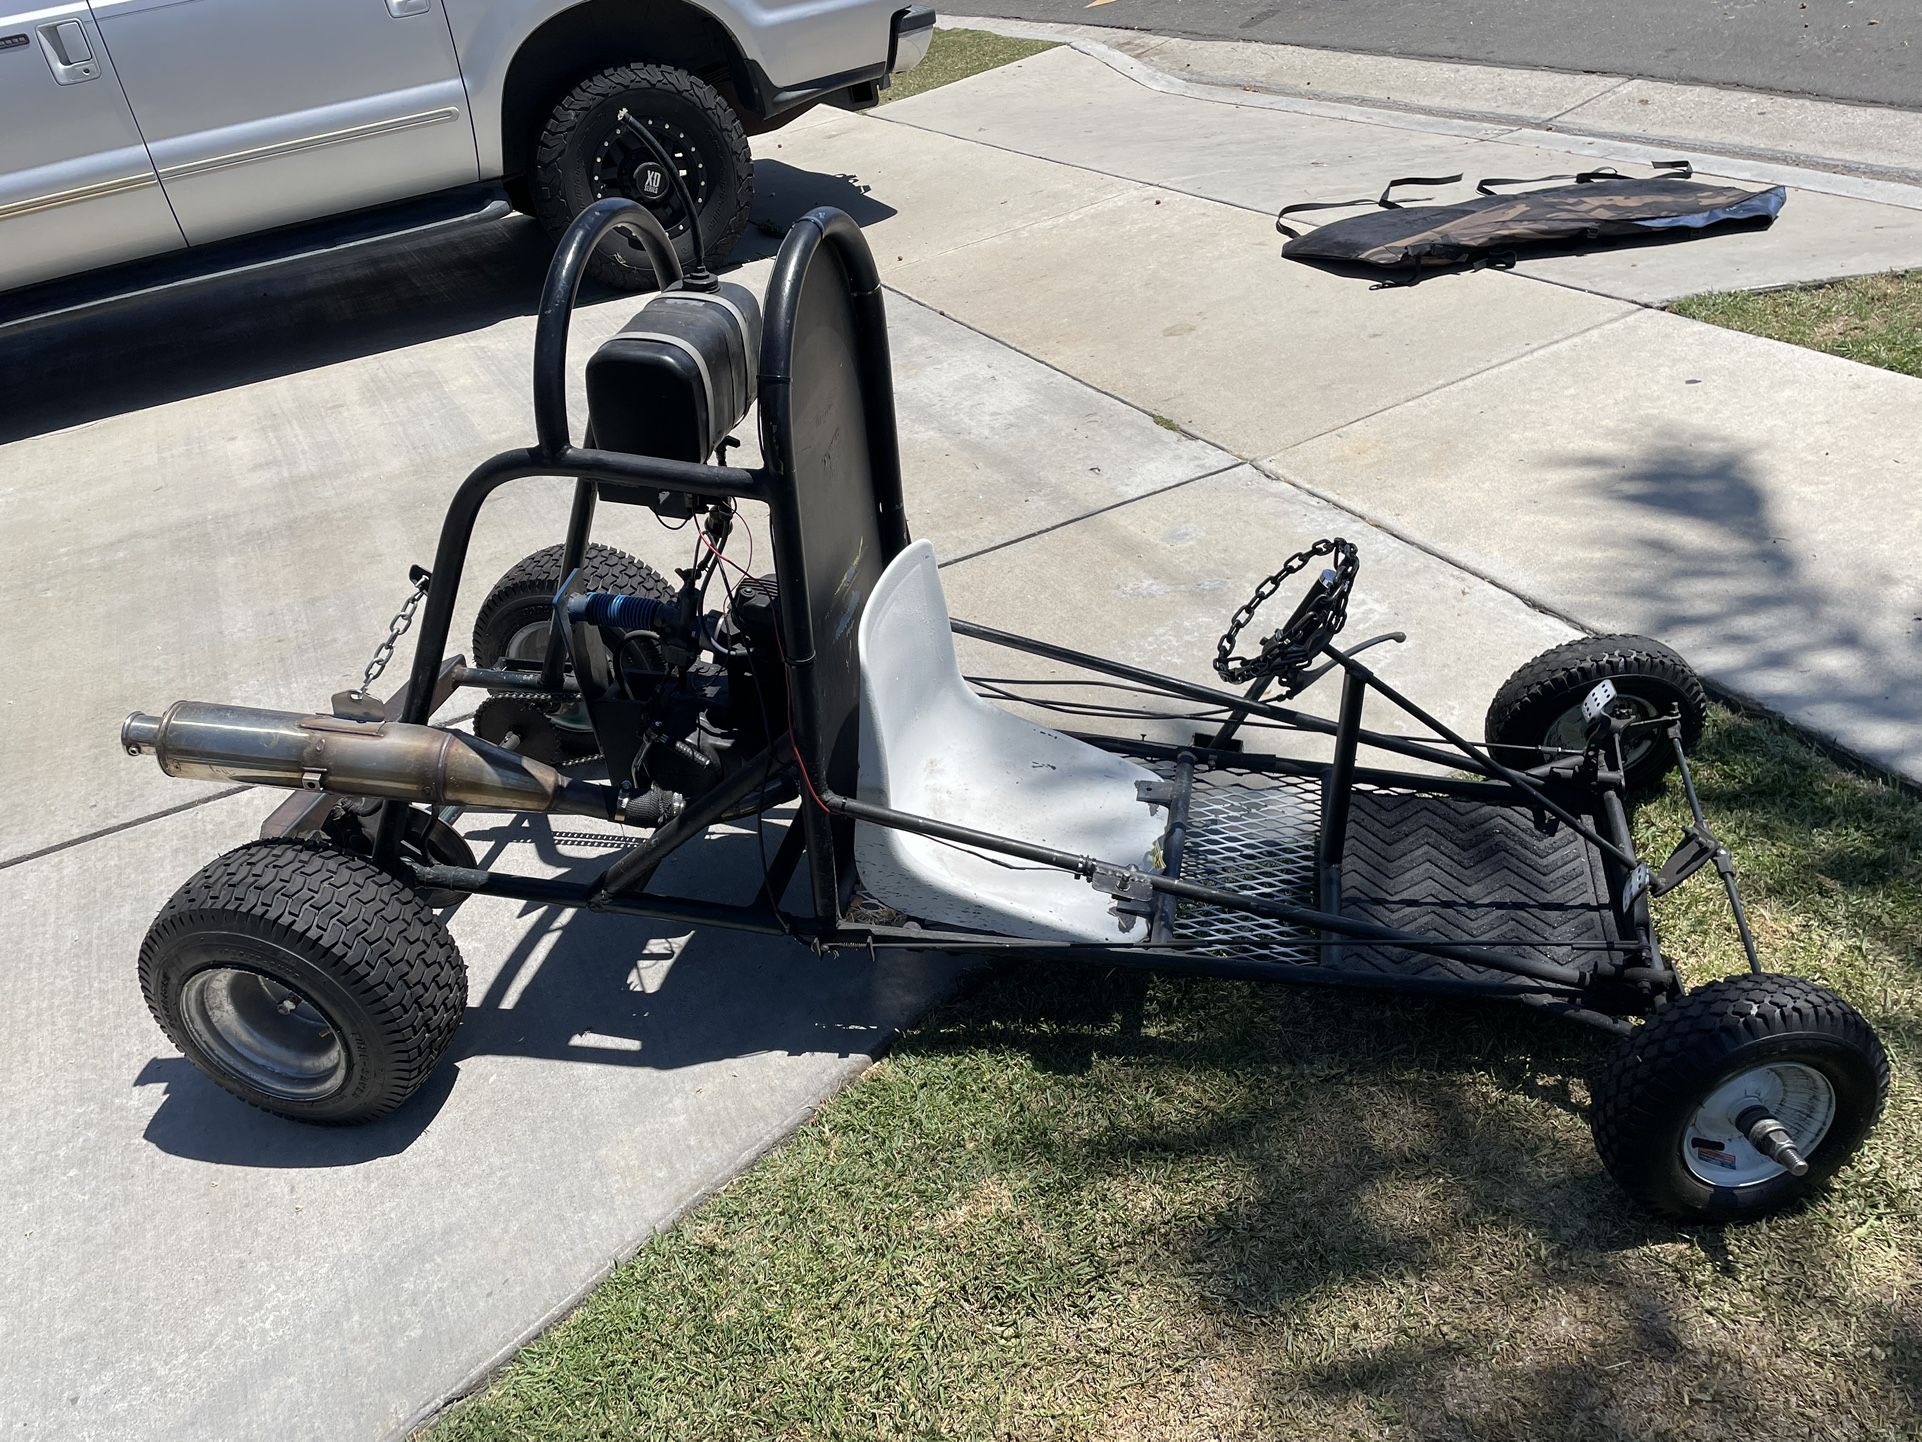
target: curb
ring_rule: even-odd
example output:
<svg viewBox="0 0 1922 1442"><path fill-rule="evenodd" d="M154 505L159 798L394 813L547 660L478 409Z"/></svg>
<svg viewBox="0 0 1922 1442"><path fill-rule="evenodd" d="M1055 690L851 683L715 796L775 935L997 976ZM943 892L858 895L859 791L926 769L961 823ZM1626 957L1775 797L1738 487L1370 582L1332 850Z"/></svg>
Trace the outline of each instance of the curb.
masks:
<svg viewBox="0 0 1922 1442"><path fill-rule="evenodd" d="M1213 47L1270 51L1290 58L1351 55L1247 42L1196 41L1087 26L944 14L938 22L942 28L966 28L1063 44L1151 90L1197 100L1330 118L1402 130L1542 148L1625 161L1649 161L1687 152L1701 171L1730 179L1771 184L1913 209L1922 209L1922 113L1839 102L1795 99L1766 93L1603 75L1591 76L1596 93L1565 110L1548 114L1424 105L1380 95L1310 94L1307 88L1214 75L1191 79L1165 68L1165 59ZM1843 127L1871 118L1900 117L1917 126L1918 143L1896 163L1761 145L1736 145L1674 127L1635 131L1585 123L1574 114L1601 98L1636 85L1657 86L1680 107L1696 105L1720 115L1745 107L1793 104ZM1515 68L1393 59L1401 72L1473 76L1481 87L1500 87L1505 78L1541 74ZM1138 54L1115 43L1134 36L1145 48Z"/></svg>

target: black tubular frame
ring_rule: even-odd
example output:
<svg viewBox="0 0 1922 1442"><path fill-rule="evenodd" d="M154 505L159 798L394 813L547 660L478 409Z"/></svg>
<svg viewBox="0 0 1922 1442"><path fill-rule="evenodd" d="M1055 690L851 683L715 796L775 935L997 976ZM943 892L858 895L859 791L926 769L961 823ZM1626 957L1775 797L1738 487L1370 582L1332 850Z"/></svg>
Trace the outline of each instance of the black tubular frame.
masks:
<svg viewBox="0 0 1922 1442"><path fill-rule="evenodd" d="M816 658L797 477L781 438L792 434L792 360L799 298L810 268L825 250L838 259L856 329L855 373L864 396L869 459L884 551L907 544L881 284L863 237L847 215L823 207L798 220L781 248L767 292L759 391L766 462L755 470L611 452L570 441L565 392L567 324L586 259L609 231L625 224L641 237L661 274L678 284L679 262L658 220L633 202L606 200L588 209L563 240L543 294L535 345L534 393L538 445L487 459L456 488L440 534L408 684L388 707L394 719L423 724L455 688L566 690L562 637L554 635L541 672L472 667L444 654L473 529L485 501L503 486L527 478L574 479L563 575L582 562L598 503L645 505L665 489L706 500L767 505L781 583L779 625L792 710L791 733L591 877L552 879L405 861L399 844L409 802L383 802L375 855L433 888L797 937L820 951L906 949L1022 955L1210 975L1527 1000L1611 1030L1680 986L1655 943L1645 885L1614 772L1580 781L1551 763L1518 773L1459 735L1331 643L1327 668L1343 671L1342 708L1333 721L1264 700L1264 684L1230 693L958 619L955 634L1131 683L1167 698L1216 708L1228 718L1211 739L1186 746L1092 734L1079 738L1117 753L1174 765L1161 872L1151 873L874 804L831 791L813 670ZM1408 789L1518 808L1572 829L1601 855L1620 940L1594 944L1594 962L1571 965L1508 949L1525 943L1465 942L1397 930L1341 913L1340 862L1349 798L1357 785ZM837 875L833 828L839 821L895 828L1059 868L1108 890L1148 916L1147 940L1137 944L1047 941L937 928L862 924L843 916L849 877ZM1315 906L1299 906L1200 884L1180 876L1191 786L1200 767L1321 778L1325 797ZM658 894L652 881L667 856L743 806L770 775L800 780L800 797L760 894L747 906ZM1176 936L1175 905L1185 900L1300 927L1305 947L1359 941L1468 963L1496 974L1488 982L1442 977L1369 977L1306 963L1214 954ZM1331 763L1228 750L1235 732L1250 721L1333 739ZM1369 692L1382 696L1433 733L1433 743L1366 729L1361 719ZM780 894L802 860L809 869L809 914L783 910ZM1407 772L1359 764L1364 747L1448 770ZM764 794L752 803L762 817L774 807Z"/></svg>

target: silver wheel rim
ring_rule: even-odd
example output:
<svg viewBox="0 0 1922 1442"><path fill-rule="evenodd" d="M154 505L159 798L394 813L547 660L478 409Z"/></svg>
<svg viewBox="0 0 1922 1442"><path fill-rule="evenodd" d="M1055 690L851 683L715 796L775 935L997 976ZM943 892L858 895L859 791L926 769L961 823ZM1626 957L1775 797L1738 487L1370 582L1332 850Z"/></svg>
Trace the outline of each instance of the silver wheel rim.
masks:
<svg viewBox="0 0 1922 1442"><path fill-rule="evenodd" d="M542 663L545 659L550 623L544 619L526 625L515 631L508 640L504 654L507 659L527 663ZM592 725L584 704L578 702L570 707L553 712L550 718L558 729L579 734L591 733Z"/></svg>
<svg viewBox="0 0 1922 1442"><path fill-rule="evenodd" d="M1581 753L1587 748L1586 724L1582 715L1582 705L1579 699L1548 728L1543 745L1548 754ZM1661 714L1650 700L1619 689L1609 713L1617 719L1631 722L1652 720ZM1659 738L1652 729L1629 735L1623 748L1624 768L1632 768L1649 754Z"/></svg>
<svg viewBox="0 0 1922 1442"><path fill-rule="evenodd" d="M1697 1109L1681 1139L1683 1164L1694 1178L1715 1188L1736 1189L1760 1185L1787 1173L1786 1168L1757 1150L1738 1127L1736 1119L1750 1107L1761 1106L1789 1132L1800 1155L1810 1158L1834 1122L1836 1107L1834 1088L1824 1073L1802 1063L1775 1062L1748 1069L1723 1082Z"/></svg>
<svg viewBox="0 0 1922 1442"><path fill-rule="evenodd" d="M304 995L260 973L242 968L212 967L192 974L181 987L180 1005L183 1022L196 1044L219 1068L261 1092L281 1099L314 1101L336 1092L346 1080L347 1058L331 1020Z"/></svg>

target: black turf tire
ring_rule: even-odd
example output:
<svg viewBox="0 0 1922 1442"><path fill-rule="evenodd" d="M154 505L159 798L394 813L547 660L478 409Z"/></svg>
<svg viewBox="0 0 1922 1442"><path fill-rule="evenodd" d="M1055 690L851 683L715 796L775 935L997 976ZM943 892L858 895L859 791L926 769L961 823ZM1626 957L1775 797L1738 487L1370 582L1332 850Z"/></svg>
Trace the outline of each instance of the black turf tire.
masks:
<svg viewBox="0 0 1922 1442"><path fill-rule="evenodd" d="M623 106L648 123L674 127L699 151L708 193L697 201L707 265L717 265L728 256L748 224L753 194L753 160L740 118L716 90L690 73L665 65L630 64L613 67L578 83L552 110L537 141L532 178L535 215L556 238L598 197L591 172L594 154L613 129ZM589 273L605 283L630 291L655 287L655 276L638 244L618 233L606 239L589 262ZM695 258L691 232L684 226L674 240L684 266L692 267Z"/></svg>
<svg viewBox="0 0 1922 1442"><path fill-rule="evenodd" d="M1657 641L1634 634L1578 638L1550 649L1518 669L1498 690L1488 709L1483 733L1497 760L1520 770L1552 758L1541 749L1554 723L1604 678L1613 681L1619 693L1645 701L1660 715L1679 707L1684 747L1693 749L1707 720L1707 697L1699 676L1679 654ZM1670 746L1663 741L1648 746L1640 757L1630 759L1625 780L1630 791L1644 791L1657 787L1675 764Z"/></svg>
<svg viewBox="0 0 1922 1442"><path fill-rule="evenodd" d="M1873 1031L1856 1010L1834 992L1796 976L1747 974L1706 984L1664 1007L1622 1041L1593 1082L1590 1121L1604 1167L1629 1194L1656 1215L1698 1223L1755 1219L1797 1205L1852 1157L1881 1115L1890 1081L1887 1055ZM1810 1170L1799 1178L1785 1172L1742 1188L1712 1187L1691 1173L1683 1161L1684 1133L1703 1101L1734 1074L1767 1061L1798 1062L1822 1073L1834 1090L1836 1113L1828 1131L1806 1157Z"/></svg>
<svg viewBox="0 0 1922 1442"><path fill-rule="evenodd" d="M339 1125L370 1121L396 1109L418 1090L446 1051L465 1010L467 974L457 946L434 912L413 888L361 858L318 838L257 841L220 856L184 883L158 914L141 947L138 968L143 997L166 1036L208 1077L243 1101L280 1116L313 1123ZM257 972L300 993L320 1011L339 1042L346 1064L336 1088L322 1097L293 1099L261 1088L221 1063L198 1042L183 1015L182 988L193 975L214 965Z"/></svg>
<svg viewBox="0 0 1922 1442"><path fill-rule="evenodd" d="M507 654L507 648L514 635L549 618L553 598L561 583L562 546L557 544L533 553L506 571L490 590L477 615L471 644L477 665L496 667ZM678 596L677 588L650 565L616 548L590 542L583 560L588 589L672 601Z"/></svg>
<svg viewBox="0 0 1922 1442"><path fill-rule="evenodd" d="M514 635L551 617L551 600L561 584L562 545L554 545L531 554L504 573L486 597L476 618L472 649L477 664L490 667L500 664ZM678 594L676 587L648 564L616 548L590 542L583 563L589 589L673 601ZM599 754L599 743L577 710L573 724L558 720L553 728L554 756L543 754L536 758L560 765ZM476 733L486 735L477 716Z"/></svg>

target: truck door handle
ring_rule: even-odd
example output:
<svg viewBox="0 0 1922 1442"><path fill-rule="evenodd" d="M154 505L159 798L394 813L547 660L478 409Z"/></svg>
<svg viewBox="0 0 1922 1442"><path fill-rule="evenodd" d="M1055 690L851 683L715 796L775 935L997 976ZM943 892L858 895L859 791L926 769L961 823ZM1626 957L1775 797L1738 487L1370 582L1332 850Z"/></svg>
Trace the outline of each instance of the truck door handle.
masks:
<svg viewBox="0 0 1922 1442"><path fill-rule="evenodd" d="M401 18L426 13L430 7L431 0L386 0L387 7L392 17Z"/></svg>
<svg viewBox="0 0 1922 1442"><path fill-rule="evenodd" d="M75 19L45 23L37 28L42 45L57 84L68 85L94 80L100 73L99 64L88 42L83 26Z"/></svg>

